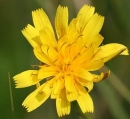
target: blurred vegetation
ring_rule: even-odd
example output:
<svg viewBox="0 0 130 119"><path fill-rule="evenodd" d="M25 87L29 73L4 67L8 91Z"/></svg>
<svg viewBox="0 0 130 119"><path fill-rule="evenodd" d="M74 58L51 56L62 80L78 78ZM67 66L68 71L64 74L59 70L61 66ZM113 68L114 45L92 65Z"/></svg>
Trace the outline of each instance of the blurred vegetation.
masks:
<svg viewBox="0 0 130 119"><path fill-rule="evenodd" d="M32 49L30 45L24 37L22 36L21 31L28 23L32 25L31 11L41 7L45 10L54 26L54 21L55 13L56 9L59 4L68 6L70 15L69 20L76 16L77 11L81 8L83 4L87 3L92 5L96 7L96 12L106 17L105 18L105 22L101 32L105 39L103 43L104 44L113 42L125 44L130 50L130 21L129 23L130 15L130 0L100 0L100 2L97 0L93 0L89 1L85 0L0 0L0 74L1 72L0 79L0 119L58 119L55 107L55 100L48 100L40 107L31 113L27 113L25 109L21 106L22 102L28 94L34 90L34 86L22 89L15 89L15 86L12 77L17 74L28 69L32 69L31 65L39 63L33 54ZM88 113L83 115L79 110L77 103L73 102L71 112L69 116L62 117L62 119L104 119L129 119L130 117L130 81L130 56L119 56L107 63L106 62L106 67L101 70L111 69L112 74L107 79L99 83L96 83L94 88L90 94L94 100L95 110L93 114ZM10 92L12 92L13 98L13 103L14 111L12 108L12 103L10 95ZM9 80L10 76L12 90L10 89ZM10 75L9 77L8 72Z"/></svg>

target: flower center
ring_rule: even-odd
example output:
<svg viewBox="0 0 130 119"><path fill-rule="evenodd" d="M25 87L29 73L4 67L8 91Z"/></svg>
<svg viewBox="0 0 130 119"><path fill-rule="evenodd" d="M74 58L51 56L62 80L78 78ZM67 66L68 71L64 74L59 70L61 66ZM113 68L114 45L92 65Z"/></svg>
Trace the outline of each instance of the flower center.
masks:
<svg viewBox="0 0 130 119"><path fill-rule="evenodd" d="M66 58L63 62L62 67L62 69L61 69L63 73L69 73L70 71L69 65L70 66L71 65L71 61L70 58Z"/></svg>

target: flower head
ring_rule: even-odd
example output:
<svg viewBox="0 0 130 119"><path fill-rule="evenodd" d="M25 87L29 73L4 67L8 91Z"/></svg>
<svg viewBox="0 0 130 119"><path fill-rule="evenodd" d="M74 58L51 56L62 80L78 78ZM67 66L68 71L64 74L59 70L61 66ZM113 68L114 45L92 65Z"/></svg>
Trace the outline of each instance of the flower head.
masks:
<svg viewBox="0 0 130 119"><path fill-rule="evenodd" d="M38 66L39 70L28 70L21 73L15 76L14 75L14 79L16 84L16 88L22 88L27 87L33 85L37 85L36 90L31 93L24 101L22 105L27 108L28 113L29 112L35 109L45 102L49 97L52 99L56 99L56 104L57 112L59 116L66 115L70 113L71 103L73 101L77 101L83 113L84 112L93 112L94 108L93 106L93 102L89 94L89 93L93 88L93 83L98 82L107 77L110 73L103 73L103 72L99 75L93 73L92 71L99 70L104 64L106 62L118 55L128 55L128 50L124 45L120 44L113 43L105 45L100 45L103 41L103 37L99 33L102 27L105 18L101 16L94 12L94 7L86 5L84 5L80 10L77 15L77 17L72 20L68 26L68 11L67 7L63 7L59 6L56 13L55 22L55 27L57 36L55 36L52 26L45 12L41 9L32 12L32 15L34 26L29 25L21 31L30 44L32 45L34 53L36 57L42 64ZM41 80L45 80L43 84L39 84Z"/></svg>

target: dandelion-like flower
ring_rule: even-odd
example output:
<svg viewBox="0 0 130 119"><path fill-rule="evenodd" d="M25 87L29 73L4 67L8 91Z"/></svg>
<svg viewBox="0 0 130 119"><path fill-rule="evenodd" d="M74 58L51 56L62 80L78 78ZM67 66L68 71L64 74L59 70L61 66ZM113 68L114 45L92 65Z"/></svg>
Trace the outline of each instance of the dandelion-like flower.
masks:
<svg viewBox="0 0 130 119"><path fill-rule="evenodd" d="M80 10L77 15L77 17L72 20L68 26L68 11L67 7L63 7L59 6L56 13L55 22L55 27L57 36L55 36L52 26L45 12L41 9L32 12L32 16L34 25L34 27L28 24L26 28L21 31L25 37L32 46L34 53L36 57L42 63L38 66L38 70L28 70L21 73L13 77L16 84L16 88L22 88L34 85L38 85L37 86L36 90L31 93L24 101L22 105L26 108L28 112L29 112L35 109L45 102L49 97L52 99L56 99L56 106L58 115L61 116L66 115L70 113L71 105L71 101L77 101L83 113L88 112L93 112L94 109L93 102L89 94L93 87L93 82L98 82L105 78L109 75L109 70L107 73L103 73L103 72L99 75L93 73L93 71L99 70L104 64L106 62L118 55L128 55L127 47L121 44L113 43L105 45L101 45L103 38L99 33L102 27L105 18L101 16L94 12L94 7L86 5L84 5ZM41 80L45 80L43 84L39 84Z"/></svg>

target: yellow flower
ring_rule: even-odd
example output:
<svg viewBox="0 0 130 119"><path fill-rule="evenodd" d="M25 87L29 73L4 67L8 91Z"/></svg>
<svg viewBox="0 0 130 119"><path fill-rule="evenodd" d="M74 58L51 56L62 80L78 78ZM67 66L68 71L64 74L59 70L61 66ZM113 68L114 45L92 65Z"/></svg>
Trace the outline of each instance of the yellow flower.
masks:
<svg viewBox="0 0 130 119"><path fill-rule="evenodd" d="M124 45L120 44L113 43L105 45L101 45L103 38L99 33L102 27L105 18L101 16L94 12L94 7L86 5L84 5L80 10L77 15L77 17L72 20L68 26L68 11L67 7L63 7L59 6L56 13L55 22L55 27L57 36L55 36L52 26L45 12L41 9L32 12L32 15L34 26L29 25L21 31L30 44L32 45L35 56L39 59L42 64L38 66L39 70L28 70L21 73L13 77L16 84L16 88L22 88L30 86L35 85L37 86L36 90L29 95L24 101L22 105L26 108L28 112L32 111L38 107L43 103L50 97L52 99L56 99L56 106L58 115L61 116L66 115L70 113L71 103L73 101L77 101L83 113L88 112L93 112L94 108L93 106L93 102L89 94L93 87L93 82L98 82L107 77L110 73L103 73L103 72L99 75L93 74L92 71L99 70L104 64L106 62L118 55L128 55L128 50ZM40 85L40 81L44 80L44 83Z"/></svg>

